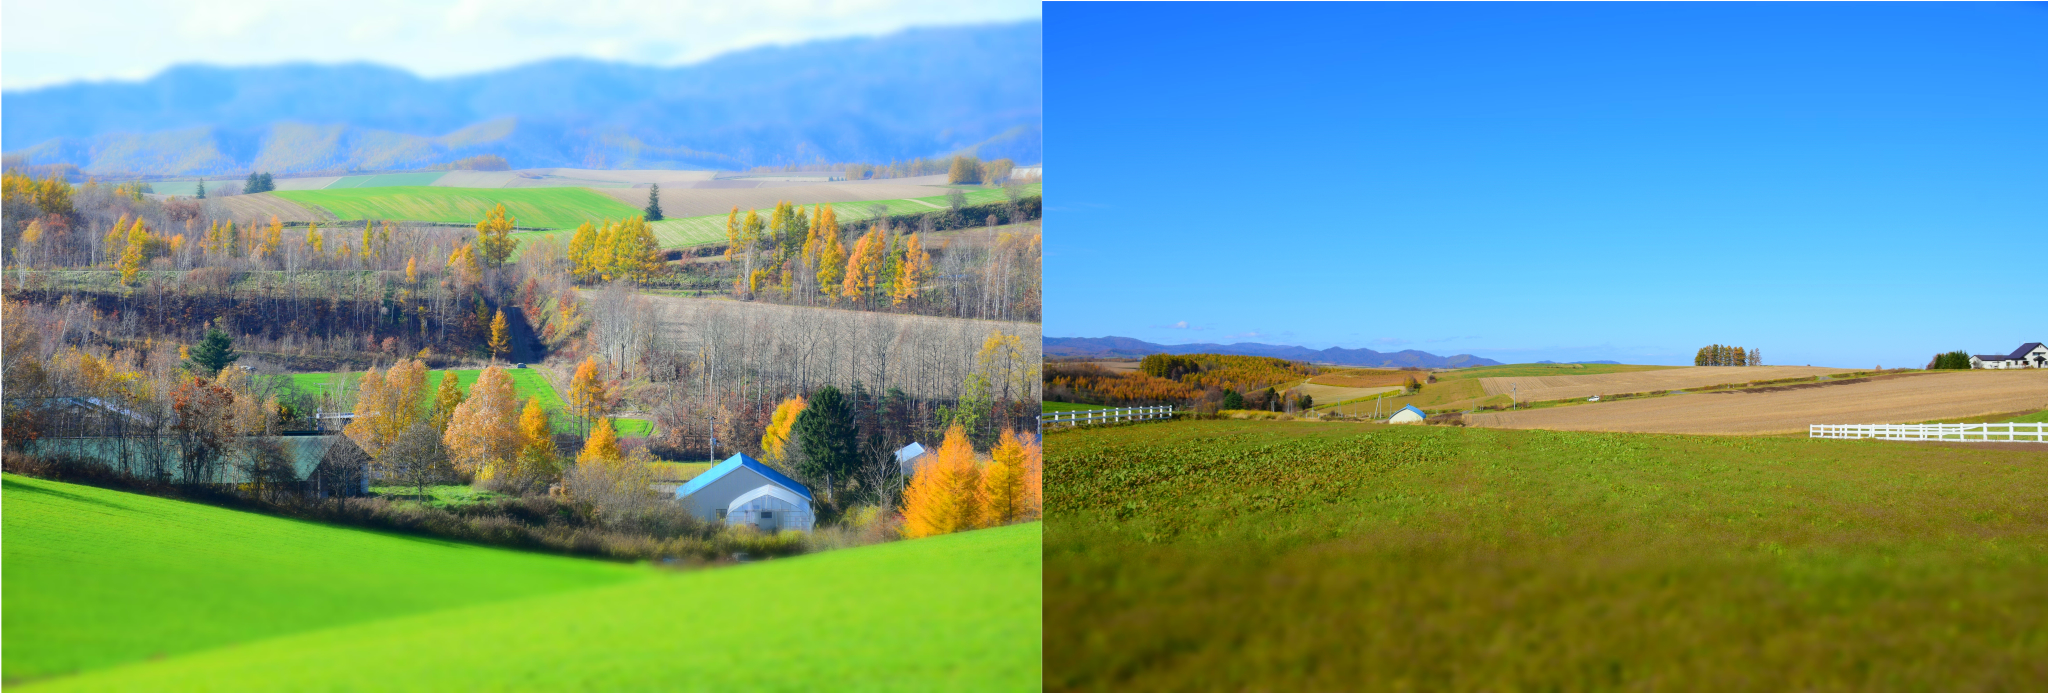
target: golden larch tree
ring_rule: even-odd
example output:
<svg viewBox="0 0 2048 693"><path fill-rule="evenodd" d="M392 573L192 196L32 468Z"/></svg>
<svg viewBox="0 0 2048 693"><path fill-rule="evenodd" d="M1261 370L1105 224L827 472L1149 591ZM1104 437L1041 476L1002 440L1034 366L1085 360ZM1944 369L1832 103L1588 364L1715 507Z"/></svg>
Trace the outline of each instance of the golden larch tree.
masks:
<svg viewBox="0 0 2048 693"><path fill-rule="evenodd" d="M1031 450L1014 431L1005 430L997 447L991 451L990 462L983 472L979 498L982 512L981 525L986 526L1000 526L1027 519L1034 515Z"/></svg>
<svg viewBox="0 0 2048 693"><path fill-rule="evenodd" d="M857 241L847 258L843 283L842 295L857 302L872 296L879 282L885 258L887 239L877 225Z"/></svg>
<svg viewBox="0 0 2048 693"><path fill-rule="evenodd" d="M769 424L764 431L761 444L764 457L772 461L782 461L786 455L786 448L795 422L806 406L806 400L801 397L792 397L781 402L774 411Z"/></svg>
<svg viewBox="0 0 2048 693"><path fill-rule="evenodd" d="M602 417L609 411L610 399L599 373L599 368L594 356L586 358L577 368L573 376L568 395L568 403L572 411L587 421Z"/></svg>
<svg viewBox="0 0 2048 693"><path fill-rule="evenodd" d="M488 341L488 346L495 358L499 357L509 351L510 345L509 325L503 309L497 311L495 316L490 325L490 335Z"/></svg>
<svg viewBox="0 0 2048 693"><path fill-rule="evenodd" d="M521 415L519 425L522 443L519 459L520 472L530 478L551 479L559 475L558 451L553 438L550 420L537 395L527 400Z"/></svg>
<svg viewBox="0 0 2048 693"><path fill-rule="evenodd" d="M306 247L316 256L324 253L323 235L319 229L317 222L309 222L304 242Z"/></svg>
<svg viewBox="0 0 2048 693"><path fill-rule="evenodd" d="M444 431L452 418L456 408L464 401L465 397L460 387L459 376L454 370L445 371L437 389L430 423L438 431Z"/></svg>
<svg viewBox="0 0 2048 693"><path fill-rule="evenodd" d="M930 255L922 246L918 235L912 233L906 240L903 250L903 255L892 287L892 304L899 306L916 299L925 283L934 272Z"/></svg>
<svg viewBox="0 0 2048 693"><path fill-rule="evenodd" d="M119 264L121 283L128 286L134 285L139 276L139 272L146 261L150 239L143 220L137 219L130 228L124 243Z"/></svg>
<svg viewBox="0 0 2048 693"><path fill-rule="evenodd" d="M598 420L593 426L586 443L578 458L578 464L615 464L622 459L614 424L608 417Z"/></svg>
<svg viewBox="0 0 2048 693"><path fill-rule="evenodd" d="M424 391L426 366L417 359L397 362L385 373L372 367L361 376L353 417L343 432L374 460L381 460L383 451L421 417L420 406Z"/></svg>
<svg viewBox="0 0 2048 693"><path fill-rule="evenodd" d="M508 237L514 226L515 218L508 216L504 203L500 203L487 213L486 218L478 223L476 227L478 238L476 242L479 259L488 266L494 267L502 266L516 248L518 242Z"/></svg>
<svg viewBox="0 0 2048 693"><path fill-rule="evenodd" d="M935 459L920 466L904 494L905 534L913 539L973 529L978 526L983 514L980 507L981 473L965 431L956 424L948 430Z"/></svg>
<svg viewBox="0 0 2048 693"><path fill-rule="evenodd" d="M595 269L591 261L591 254L597 241L596 229L591 222L586 221L579 225L570 238L566 252L571 274L578 281L591 281L595 274Z"/></svg>
<svg viewBox="0 0 2048 693"><path fill-rule="evenodd" d="M443 439L451 460L458 470L484 481L493 478L518 456L524 439L518 428L520 408L510 376L493 365L482 372L463 402L456 406Z"/></svg>

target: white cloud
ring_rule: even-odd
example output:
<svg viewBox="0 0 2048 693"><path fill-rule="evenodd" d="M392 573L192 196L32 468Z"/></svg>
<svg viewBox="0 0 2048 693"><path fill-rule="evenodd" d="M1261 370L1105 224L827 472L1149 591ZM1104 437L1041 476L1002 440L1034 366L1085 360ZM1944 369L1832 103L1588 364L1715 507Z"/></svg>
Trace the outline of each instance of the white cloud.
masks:
<svg viewBox="0 0 2048 693"><path fill-rule="evenodd" d="M0 0L0 87L18 89L79 80L140 79L178 63L249 65L299 61L327 63L365 61L397 66L428 77L473 73L554 57L579 56L666 65L688 64L734 50L828 38L883 34L910 27L1033 19L1042 15L1037 0L963 3L940 0L755 0L745 3L644 0L365 0L347 3L311 3L276 0L200 0L182 3L138 2L65 3L42 0Z"/></svg>

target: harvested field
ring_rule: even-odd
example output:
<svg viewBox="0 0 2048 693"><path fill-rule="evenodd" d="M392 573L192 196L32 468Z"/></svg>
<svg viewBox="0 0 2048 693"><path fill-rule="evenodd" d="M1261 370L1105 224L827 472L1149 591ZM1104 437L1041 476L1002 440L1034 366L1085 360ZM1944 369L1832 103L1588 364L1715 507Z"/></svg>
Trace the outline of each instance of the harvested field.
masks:
<svg viewBox="0 0 2048 693"><path fill-rule="evenodd" d="M1479 380L1488 395L1506 395L1516 391L1521 402L1570 399L1604 395L1698 388L1724 384L1816 376L1852 372L1845 369L1797 366L1725 367L1689 367L1606 374L1517 377L1486 377Z"/></svg>
<svg viewBox="0 0 2048 693"><path fill-rule="evenodd" d="M1297 386L1294 390L1312 397L1315 402L1321 404L1332 404L1375 395L1386 392L1395 392L1403 390L1403 386L1357 387L1336 387L1312 382Z"/></svg>
<svg viewBox="0 0 2048 693"><path fill-rule="evenodd" d="M1438 372L1438 378L1478 378L1568 375L1590 375L1672 369L1680 366L1641 365L1633 364L1578 364L1532 363L1463 368Z"/></svg>
<svg viewBox="0 0 2048 693"><path fill-rule="evenodd" d="M736 205L743 213L750 209L772 210L778 202L787 201L799 204L841 203L871 200L921 198L946 195L945 188L910 185L864 185L815 184L799 186L756 188L663 188L661 200L665 216L680 218L711 215L724 216ZM635 207L644 207L647 202L648 188L605 188L597 191Z"/></svg>
<svg viewBox="0 0 2048 693"><path fill-rule="evenodd" d="M208 201L221 206L229 218L242 222L253 220L267 221L273 216L285 222L334 221L336 217L316 207L305 206L269 193L260 193L213 198Z"/></svg>
<svg viewBox="0 0 2048 693"><path fill-rule="evenodd" d="M1946 420L2048 407L2048 371L1963 371L1942 373L1910 374L1830 385L1689 394L1511 412L1466 414L1467 425L1502 428L1536 428L1558 430L1715 434L1771 434L1803 432L1812 424L1879 424Z"/></svg>

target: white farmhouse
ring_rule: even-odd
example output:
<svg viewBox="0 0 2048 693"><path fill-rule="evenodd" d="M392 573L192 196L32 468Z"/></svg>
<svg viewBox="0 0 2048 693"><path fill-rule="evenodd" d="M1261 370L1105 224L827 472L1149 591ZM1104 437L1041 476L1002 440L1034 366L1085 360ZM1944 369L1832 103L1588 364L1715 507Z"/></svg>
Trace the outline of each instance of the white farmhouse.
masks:
<svg viewBox="0 0 2048 693"><path fill-rule="evenodd" d="M1423 411L1412 405L1408 405L1388 419L1387 423L1395 424L1425 423L1427 416Z"/></svg>
<svg viewBox="0 0 2048 693"><path fill-rule="evenodd" d="M2038 342L2023 344L2009 355L1972 355L1970 359L1971 368L1976 369L2048 368L2048 346Z"/></svg>
<svg viewBox="0 0 2048 693"><path fill-rule="evenodd" d="M675 493L677 498L693 515L708 520L719 520L731 525L753 525L764 532L772 533L786 529L810 531L814 523L811 494L804 485L743 454L735 455L678 488Z"/></svg>

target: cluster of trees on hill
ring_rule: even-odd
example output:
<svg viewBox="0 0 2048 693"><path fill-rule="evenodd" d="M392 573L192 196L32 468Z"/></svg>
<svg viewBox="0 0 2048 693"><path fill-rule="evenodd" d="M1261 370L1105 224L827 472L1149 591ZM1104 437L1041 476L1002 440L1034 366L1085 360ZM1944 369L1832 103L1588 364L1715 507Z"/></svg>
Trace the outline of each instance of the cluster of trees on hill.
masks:
<svg viewBox="0 0 2048 693"><path fill-rule="evenodd" d="M1037 321L1041 312L1039 275L1042 238L1036 225L998 226L999 221L1036 218L1038 198L1034 197L991 205L1001 212L988 214L979 227L955 210L877 219L863 229L839 224L833 205L799 206L783 202L764 215L760 210L729 211L723 268L715 271L735 298L804 305L985 319ZM931 240L941 229L968 228L933 245ZM986 210L967 208L968 215Z"/></svg>
<svg viewBox="0 0 2048 693"><path fill-rule="evenodd" d="M858 163L845 164L843 170L846 180L887 179L946 174L949 184L1000 184L1008 179L1014 164L1009 158L984 162L972 155L959 155L952 157L933 159L916 158L906 161L894 161L885 165Z"/></svg>
<svg viewBox="0 0 2048 693"><path fill-rule="evenodd" d="M1144 358L1135 372L1117 373L1092 362L1049 362L1043 367L1046 400L1129 406L1170 404L1211 411L1222 409L1256 409L1283 410L1306 405L1294 394L1276 392L1272 386L1315 375L1319 370L1308 364L1276 358L1211 354L1174 355L1156 354Z"/></svg>
<svg viewBox="0 0 2048 693"><path fill-rule="evenodd" d="M1760 351L1756 349L1745 350L1739 347L1720 345L1709 345L1700 349L1696 355L1695 366L1762 366Z"/></svg>
<svg viewBox="0 0 2048 693"><path fill-rule="evenodd" d="M1947 369L1968 370L1972 368L1969 354L1963 349L1935 355L1926 368L1930 370Z"/></svg>

